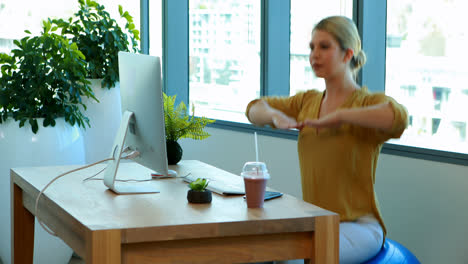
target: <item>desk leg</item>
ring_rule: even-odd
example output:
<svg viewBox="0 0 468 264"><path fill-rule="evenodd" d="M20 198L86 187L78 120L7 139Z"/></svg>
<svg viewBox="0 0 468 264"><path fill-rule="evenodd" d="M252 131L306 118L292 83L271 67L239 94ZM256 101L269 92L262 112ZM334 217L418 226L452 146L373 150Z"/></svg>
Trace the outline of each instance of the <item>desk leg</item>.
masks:
<svg viewBox="0 0 468 264"><path fill-rule="evenodd" d="M29 212L23 205L23 193L22 189L12 182L11 192L12 190L11 208L12 212L11 227L12 232L11 241L11 259L12 263L31 264L33 263L34 246L34 215Z"/></svg>
<svg viewBox="0 0 468 264"><path fill-rule="evenodd" d="M329 216L325 216L317 217L315 221L314 241L315 259L316 264L322 263L333 264L339 264L339 215L331 215ZM306 264L310 263L309 259L304 261Z"/></svg>
<svg viewBox="0 0 468 264"><path fill-rule="evenodd" d="M99 231L88 231L86 245L86 254L85 259L87 264L121 264L121 235L120 230L101 230Z"/></svg>

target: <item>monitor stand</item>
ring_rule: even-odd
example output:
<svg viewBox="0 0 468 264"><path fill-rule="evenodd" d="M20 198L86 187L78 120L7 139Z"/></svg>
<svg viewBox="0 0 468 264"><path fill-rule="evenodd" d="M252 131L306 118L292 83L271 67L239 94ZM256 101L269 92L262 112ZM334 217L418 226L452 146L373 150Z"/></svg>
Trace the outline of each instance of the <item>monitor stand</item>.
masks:
<svg viewBox="0 0 468 264"><path fill-rule="evenodd" d="M111 190L118 194L130 194L153 193L160 193L152 186L150 186L145 183L119 183L115 181L122 153L124 149L123 148L129 125L131 120L134 116L132 112L126 110L123 114L120 126L113 144L111 156L114 159L109 161L108 165L104 173L104 184Z"/></svg>

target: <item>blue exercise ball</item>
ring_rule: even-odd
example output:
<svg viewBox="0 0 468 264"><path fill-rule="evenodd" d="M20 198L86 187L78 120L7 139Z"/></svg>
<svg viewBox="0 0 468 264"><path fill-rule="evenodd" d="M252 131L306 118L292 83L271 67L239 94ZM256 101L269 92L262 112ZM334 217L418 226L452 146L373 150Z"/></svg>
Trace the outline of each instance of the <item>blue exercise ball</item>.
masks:
<svg viewBox="0 0 468 264"><path fill-rule="evenodd" d="M420 264L420 262L409 250L399 243L386 237L384 245L380 251L376 256L369 260L362 264Z"/></svg>

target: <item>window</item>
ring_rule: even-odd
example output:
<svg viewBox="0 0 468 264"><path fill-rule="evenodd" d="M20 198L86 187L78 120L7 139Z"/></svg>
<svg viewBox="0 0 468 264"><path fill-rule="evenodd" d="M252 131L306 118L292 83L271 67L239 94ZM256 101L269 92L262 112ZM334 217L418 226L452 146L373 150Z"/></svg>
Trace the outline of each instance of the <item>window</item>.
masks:
<svg viewBox="0 0 468 264"><path fill-rule="evenodd" d="M335 15L343 15L352 18L353 10L353 0L343 0L321 1L319 5L316 1L311 1L291 0L290 33L290 95L294 95L299 91L303 91L314 88L320 90L325 90L325 85L323 79L316 78L309 63L309 53L310 55L309 43L311 39L311 33L314 26L322 19L328 16Z"/></svg>
<svg viewBox="0 0 468 264"><path fill-rule="evenodd" d="M466 64L468 56L464 51L468 45L468 34L462 21L468 6L467 0L435 0L431 1L419 0L393 0L387 2L387 34L386 57L386 80L385 89L387 94L393 97L407 107L410 119L409 126L400 140L392 140L391 143L468 154L468 147L466 125L468 121L468 68Z"/></svg>
<svg viewBox="0 0 468 264"><path fill-rule="evenodd" d="M261 10L261 0L228 0L224 1L210 0L189 0L189 102L195 106L195 115L200 116L205 116L216 119L247 123L244 113L246 104L260 95L260 84Z"/></svg>
<svg viewBox="0 0 468 264"><path fill-rule="evenodd" d="M149 44L149 54L155 56L162 57L162 35L163 37L162 30L163 30L162 23L162 0L153 0L149 2L149 32L150 30L149 39L150 37Z"/></svg>
<svg viewBox="0 0 468 264"><path fill-rule="evenodd" d="M32 0L26 1L4 0L0 2L0 52L8 52L14 48L13 40L22 38L26 36L25 30L29 30L34 35L38 35L42 30L42 21L51 18L60 18L67 19L77 12L79 7L78 1L74 0L58 0L36 1ZM117 21L122 28L125 28L125 21L121 21L118 9L118 4L122 5L123 9L131 14L134 20L135 25L138 29L140 25L140 1L128 1L120 0L116 1L110 0L102 0L98 3L105 6L106 11Z"/></svg>
<svg viewBox="0 0 468 264"><path fill-rule="evenodd" d="M65 1L55 1L52 5L51 1L30 1L29 0L26 4L25 1L5 0L0 3L0 52L8 52L15 47L12 40L24 38L27 35L24 30L29 30L32 34L37 35L39 34L42 28L41 21L48 18L57 18L61 17L65 18L71 16L73 13L73 6Z"/></svg>

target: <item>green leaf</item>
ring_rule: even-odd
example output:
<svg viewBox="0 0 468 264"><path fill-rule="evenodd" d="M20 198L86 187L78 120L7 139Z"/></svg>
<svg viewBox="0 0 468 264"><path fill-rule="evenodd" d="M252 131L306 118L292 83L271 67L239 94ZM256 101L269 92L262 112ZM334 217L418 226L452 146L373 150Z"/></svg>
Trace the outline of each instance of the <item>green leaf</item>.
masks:
<svg viewBox="0 0 468 264"><path fill-rule="evenodd" d="M29 121L30 126L31 124L32 131L35 135L38 131L38 124L36 119L30 118Z"/></svg>
<svg viewBox="0 0 468 264"><path fill-rule="evenodd" d="M133 30L132 32L136 40L140 40L139 33L139 31L137 30Z"/></svg>
<svg viewBox="0 0 468 264"><path fill-rule="evenodd" d="M54 42L49 38L47 38L44 40L43 47L46 51L47 50L51 47L52 43L50 42Z"/></svg>
<svg viewBox="0 0 468 264"><path fill-rule="evenodd" d="M51 27L51 25L50 21L46 20L44 20L42 21L43 25L43 32L44 34L49 32Z"/></svg>
<svg viewBox="0 0 468 264"><path fill-rule="evenodd" d="M45 118L43 122L43 126L46 127L50 125L50 119L49 118Z"/></svg>
<svg viewBox="0 0 468 264"><path fill-rule="evenodd" d="M164 106L165 118L165 124L166 140L171 140L176 141L181 138L191 138L197 140L201 140L206 138L210 136L204 129L206 125L214 122L215 121L204 117L198 118L191 116L187 113L187 108L184 102L180 102L177 106L175 104L176 96L169 96L163 93ZM192 104L192 111L194 114L194 107Z"/></svg>
<svg viewBox="0 0 468 264"><path fill-rule="evenodd" d="M196 180L191 182L189 185L189 186L192 190L199 191L204 191L208 185L209 182L206 179L198 178Z"/></svg>

